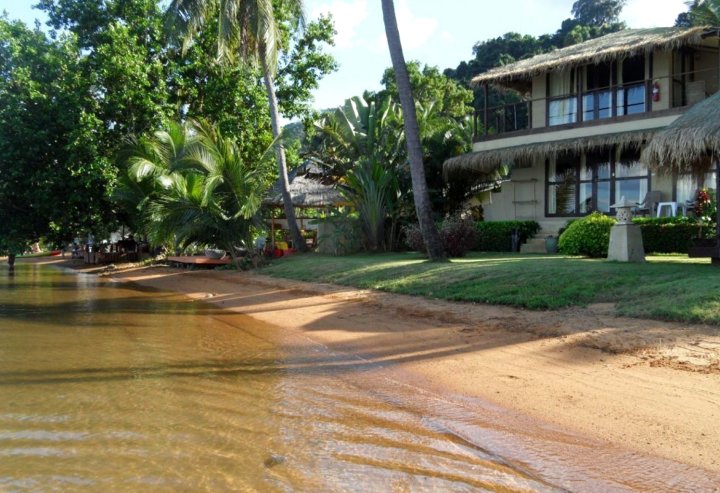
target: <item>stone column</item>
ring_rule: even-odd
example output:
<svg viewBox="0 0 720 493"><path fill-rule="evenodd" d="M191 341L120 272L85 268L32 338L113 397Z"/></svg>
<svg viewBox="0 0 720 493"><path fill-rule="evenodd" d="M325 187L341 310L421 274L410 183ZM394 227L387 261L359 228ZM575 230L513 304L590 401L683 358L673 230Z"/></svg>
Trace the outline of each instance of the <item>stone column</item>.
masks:
<svg viewBox="0 0 720 493"><path fill-rule="evenodd" d="M611 205L611 208L615 208L617 212L616 217L618 222L611 228L610 240L607 259L610 260L624 262L645 262L644 249L640 227L632 223L632 209L637 205L627 201L624 195L618 203Z"/></svg>

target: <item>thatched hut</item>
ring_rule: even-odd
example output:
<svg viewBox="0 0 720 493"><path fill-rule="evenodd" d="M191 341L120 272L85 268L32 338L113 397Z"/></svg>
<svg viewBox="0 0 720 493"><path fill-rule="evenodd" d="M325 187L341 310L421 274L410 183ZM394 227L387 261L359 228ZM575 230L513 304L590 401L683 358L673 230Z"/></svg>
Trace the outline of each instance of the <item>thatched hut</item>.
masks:
<svg viewBox="0 0 720 493"><path fill-rule="evenodd" d="M307 215L304 211L310 209L329 209L348 205L347 201L339 191L336 184L326 178L320 167L310 161L305 162L288 173L289 185L289 190L294 208L301 210L297 215L300 222L299 226L303 230L312 226L306 223ZM269 191L267 197L263 200L263 205L269 208L283 210L283 200L279 180ZM276 219L271 215L271 237L274 242L274 230L287 227L283 219Z"/></svg>

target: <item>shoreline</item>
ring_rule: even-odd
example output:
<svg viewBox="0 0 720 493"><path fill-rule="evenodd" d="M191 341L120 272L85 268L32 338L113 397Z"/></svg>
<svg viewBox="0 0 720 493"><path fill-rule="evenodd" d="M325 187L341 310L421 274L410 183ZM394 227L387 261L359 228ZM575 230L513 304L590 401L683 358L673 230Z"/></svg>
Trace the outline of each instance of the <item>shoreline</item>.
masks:
<svg viewBox="0 0 720 493"><path fill-rule="evenodd" d="M301 332L304 336L335 351L353 355L408 374L418 386L440 394L475 398L607 445L720 473L720 430L715 424L720 416L720 328L615 317L605 305L551 312L533 312L514 308L447 302L323 284L313 284L268 277L253 272L188 270L143 266L111 271L61 258L22 259L21 261L56 265L158 289L178 293L272 324Z"/></svg>

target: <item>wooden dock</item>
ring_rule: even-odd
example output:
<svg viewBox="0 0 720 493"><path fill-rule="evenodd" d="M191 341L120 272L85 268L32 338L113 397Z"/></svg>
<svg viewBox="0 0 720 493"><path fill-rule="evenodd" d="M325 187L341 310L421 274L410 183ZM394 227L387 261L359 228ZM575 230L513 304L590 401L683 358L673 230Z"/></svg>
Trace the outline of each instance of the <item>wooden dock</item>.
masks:
<svg viewBox="0 0 720 493"><path fill-rule="evenodd" d="M212 258L204 256L167 256L167 262L172 266L180 266L184 267L193 266L203 266L212 267L225 265L229 265L232 261L230 257L226 257L221 259Z"/></svg>

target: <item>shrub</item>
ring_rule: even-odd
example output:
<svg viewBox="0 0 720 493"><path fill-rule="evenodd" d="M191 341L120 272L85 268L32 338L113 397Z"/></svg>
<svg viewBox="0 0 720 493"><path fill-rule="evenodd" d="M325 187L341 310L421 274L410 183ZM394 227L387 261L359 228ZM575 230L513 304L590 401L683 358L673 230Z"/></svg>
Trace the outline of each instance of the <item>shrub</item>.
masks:
<svg viewBox="0 0 720 493"><path fill-rule="evenodd" d="M417 252L425 253L426 251L422 235L420 228L418 224L411 224L404 227L403 230L405 242L409 249Z"/></svg>
<svg viewBox="0 0 720 493"><path fill-rule="evenodd" d="M512 245L511 236L514 229L518 230L520 237L520 241L523 242L537 233L540 229L540 225L535 221L493 221L489 222L476 222L477 238L477 242L474 249L481 251L502 251L507 252L512 251Z"/></svg>
<svg viewBox="0 0 720 493"><path fill-rule="evenodd" d="M714 233L714 229L710 226L697 221L696 219L683 217L663 217L659 218L636 218L632 221L641 227L644 250L648 253L687 253L693 238L702 237L708 237Z"/></svg>
<svg viewBox="0 0 720 493"><path fill-rule="evenodd" d="M444 249L446 253L449 257L464 257L467 252L476 244L476 239L477 235L474 223L471 219L463 219L458 215L454 215L444 220L440 228L440 234Z"/></svg>
<svg viewBox="0 0 720 493"><path fill-rule="evenodd" d="M612 218L604 215L598 212L595 212L583 218L573 221L562 234L559 239L558 245L560 253L567 255L580 255L599 258L607 256L608 252L610 233L611 228L616 221Z"/></svg>
<svg viewBox="0 0 720 493"><path fill-rule="evenodd" d="M439 226L439 232L442 244L446 255L450 257L462 257L476 244L476 232L474 222L470 219L463 219L459 216L455 215L444 220ZM406 244L410 249L424 253L426 251L419 225L413 224L406 226L403 230Z"/></svg>

